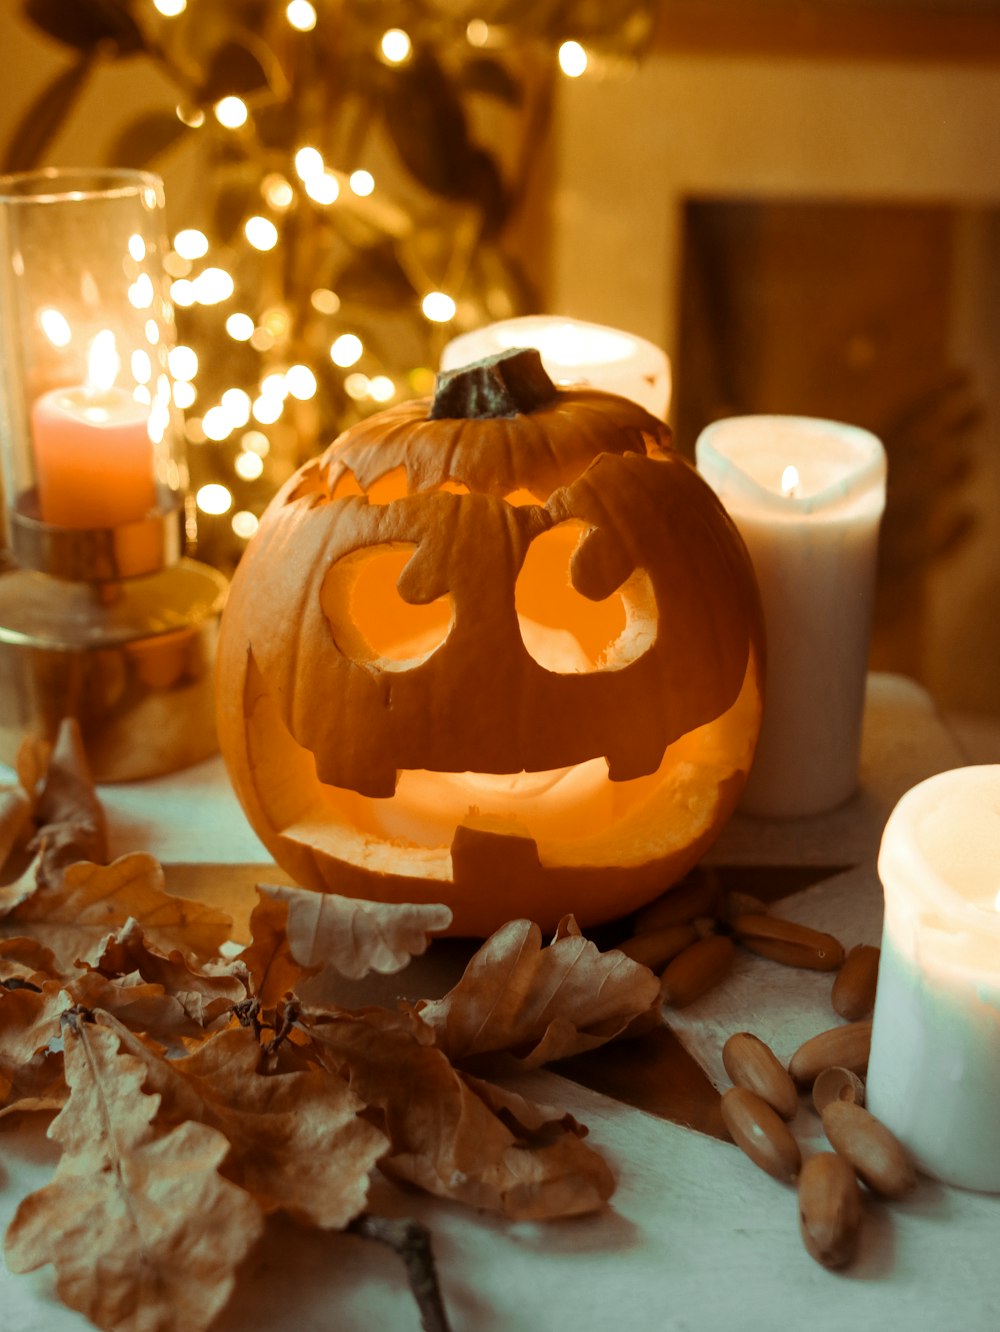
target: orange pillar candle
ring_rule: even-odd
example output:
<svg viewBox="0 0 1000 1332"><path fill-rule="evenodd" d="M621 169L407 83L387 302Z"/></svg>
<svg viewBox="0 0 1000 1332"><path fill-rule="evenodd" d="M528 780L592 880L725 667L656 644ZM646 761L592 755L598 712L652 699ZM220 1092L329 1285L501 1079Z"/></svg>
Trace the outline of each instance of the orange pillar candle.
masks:
<svg viewBox="0 0 1000 1332"><path fill-rule="evenodd" d="M114 385L120 364L112 331L104 330L95 337L90 347L86 384L56 388L38 397L31 410L33 446L41 517L46 523L73 528L110 528L141 520L156 503L152 444L149 432L150 407Z"/></svg>

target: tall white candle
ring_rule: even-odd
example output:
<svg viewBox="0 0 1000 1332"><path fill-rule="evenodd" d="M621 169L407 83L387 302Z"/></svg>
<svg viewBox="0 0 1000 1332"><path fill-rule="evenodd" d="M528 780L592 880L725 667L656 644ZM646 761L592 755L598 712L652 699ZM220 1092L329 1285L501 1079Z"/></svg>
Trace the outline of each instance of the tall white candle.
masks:
<svg viewBox="0 0 1000 1332"><path fill-rule="evenodd" d="M878 532L885 501L886 454L877 438L865 430L835 422L800 417L760 415L728 418L705 428L696 444L697 468L719 496L743 536L755 568L764 610L768 653L762 732L740 808L746 813L782 818L816 814L840 804L856 790Z"/></svg>
<svg viewBox="0 0 1000 1332"><path fill-rule="evenodd" d="M663 350L631 333L575 319L546 315L533 315L498 322L457 337L445 346L440 368L448 371L515 347L536 347L549 376L559 385L582 384L628 397L664 421L670 406L671 380L669 360Z"/></svg>
<svg viewBox="0 0 1000 1332"><path fill-rule="evenodd" d="M877 864L885 895L883 939L867 1088L867 1104L911 1151L920 1168L951 1184L1000 1193L1000 765L984 765L945 772L920 783L903 797L886 823Z"/></svg>

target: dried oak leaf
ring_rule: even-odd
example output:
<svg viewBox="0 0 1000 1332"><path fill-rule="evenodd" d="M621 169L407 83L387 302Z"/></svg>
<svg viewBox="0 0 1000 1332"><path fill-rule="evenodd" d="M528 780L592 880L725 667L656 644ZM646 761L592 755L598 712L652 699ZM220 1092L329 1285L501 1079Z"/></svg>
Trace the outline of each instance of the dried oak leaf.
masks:
<svg viewBox="0 0 1000 1332"><path fill-rule="evenodd" d="M133 916L141 926L146 940L163 950L179 949L184 956L208 960L214 958L232 930L231 917L215 908L166 893L162 868L154 858L144 853L131 853L106 866L83 861L68 865L57 884L40 883L25 896L22 881L0 892L0 934L30 933L54 952L60 965L68 969L76 962L90 963L100 952L107 934L121 928Z"/></svg>
<svg viewBox="0 0 1000 1332"><path fill-rule="evenodd" d="M175 999L187 1017L198 1027L208 1026L246 996L245 971L241 964L209 961L193 968L179 949L162 950L148 940L141 924L131 916L121 928L105 939L99 951L92 956L88 966L110 978L138 975L142 981L162 987L163 992Z"/></svg>
<svg viewBox="0 0 1000 1332"><path fill-rule="evenodd" d="M289 909L288 903L258 891L258 901L251 915L249 926L251 942L240 954L238 960L247 968L250 990L263 1009L273 1009L286 995L295 991L302 981L316 974L318 968L304 965L297 961L291 950L287 932Z"/></svg>
<svg viewBox="0 0 1000 1332"><path fill-rule="evenodd" d="M453 919L450 908L442 904L402 904L365 901L288 886L257 885L258 895L287 904L286 932L291 955L303 968L329 968L347 979L360 979L370 973L391 974L404 968L412 957L425 953L431 934L446 929Z"/></svg>
<svg viewBox="0 0 1000 1332"><path fill-rule="evenodd" d="M28 1113L45 1113L50 1114L60 1110L67 1100L68 1092L61 1079L57 1082L53 1082L48 1090L37 1096L25 1097L6 1103L0 1104L0 1120ZM0 1093L3 1092L4 1080L0 1077ZM0 1103L4 1097L0 1095Z"/></svg>
<svg viewBox="0 0 1000 1332"><path fill-rule="evenodd" d="M416 1185L433 1194L501 1214L511 1220L544 1220L593 1212L604 1205L614 1189L613 1175L604 1160L580 1140L585 1130L569 1117L538 1107L458 1072L433 1044L433 1033L413 1014L371 1008L352 1012L309 1010L299 1015L299 1025L313 1037L319 1059L329 1068L349 1078L351 1087L372 1110L377 1110L391 1142L391 1153L379 1163L384 1173Z"/></svg>
<svg viewBox="0 0 1000 1332"><path fill-rule="evenodd" d="M201 1031L187 1015L179 1002L159 985L144 980L137 972L110 979L98 971L84 970L62 982L74 1005L90 1010L101 1009L112 1014L125 1026L134 1031L147 1032L163 1042L174 1042Z"/></svg>
<svg viewBox="0 0 1000 1332"><path fill-rule="evenodd" d="M0 982L15 978L41 985L45 979L60 979L63 974L58 966L54 953L31 936L20 935L0 940Z"/></svg>
<svg viewBox="0 0 1000 1332"><path fill-rule="evenodd" d="M365 1108L344 1080L325 1069L267 1075L261 1071L261 1049L251 1030L232 1028L208 1038L188 1057L168 1060L100 1013L97 1020L116 1031L126 1052L145 1063L145 1090L161 1095L159 1118L166 1122L198 1121L221 1131L232 1146L222 1173L253 1195L266 1213L280 1209L299 1220L324 1228L342 1228L365 1208L370 1168L389 1148L385 1135L358 1114Z"/></svg>
<svg viewBox="0 0 1000 1332"><path fill-rule="evenodd" d="M37 793L48 762L49 746L35 737L26 737L20 744L15 761L18 782L0 785L0 869L4 866L13 849L26 838L32 828L32 821L37 799Z"/></svg>
<svg viewBox="0 0 1000 1332"><path fill-rule="evenodd" d="M659 1005L659 982L651 971L616 950L604 953L581 935L572 916L563 919L551 943L543 948L540 928L529 920L512 920L492 935L470 961L457 985L440 1000L422 1001L416 1006L422 1020L433 1030L437 1045L453 1060L502 1052L514 1056L523 1068L534 1068L553 1060L594 1049L621 1034L636 1017Z"/></svg>
<svg viewBox="0 0 1000 1332"><path fill-rule="evenodd" d="M107 861L107 834L105 814L96 793L84 751L78 723L72 718L64 718L60 725L52 751L44 784L37 803L36 818L39 828L34 841L39 849L38 877L41 883L56 885L66 868L79 860L103 864Z"/></svg>
<svg viewBox="0 0 1000 1332"><path fill-rule="evenodd" d="M206 1125L188 1122L161 1135L154 1121L159 1099L141 1092L146 1072L143 1062L119 1052L116 1032L78 1020L65 1026L65 1062L70 1098L48 1130L64 1150L52 1182L22 1201L6 1234L5 1253L9 1270L23 1273L53 1263L59 1297L107 1332L201 1332L209 1326L231 1293L236 1268L262 1230L262 1212L248 1195L217 1172L229 1148L224 1135Z"/></svg>
<svg viewBox="0 0 1000 1332"><path fill-rule="evenodd" d="M40 988L8 988L0 985L0 1075L9 1087L3 1101L36 1096L47 1090L60 1074L61 1056L49 1049L60 1036L60 1016L71 1004L58 981L45 981Z"/></svg>

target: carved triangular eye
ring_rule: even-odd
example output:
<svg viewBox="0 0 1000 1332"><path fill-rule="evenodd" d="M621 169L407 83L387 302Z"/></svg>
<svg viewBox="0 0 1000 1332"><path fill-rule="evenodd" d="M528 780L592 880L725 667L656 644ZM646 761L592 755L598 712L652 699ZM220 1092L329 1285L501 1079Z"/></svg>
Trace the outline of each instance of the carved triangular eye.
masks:
<svg viewBox="0 0 1000 1332"><path fill-rule="evenodd" d="M341 654L371 669L402 672L413 668L429 657L447 639L453 620L452 598L446 596L419 606L403 599L398 588L400 576L417 548L414 543L395 542L362 548L336 562L325 577L319 598Z"/></svg>
<svg viewBox="0 0 1000 1332"><path fill-rule="evenodd" d="M555 674L575 674L622 668L651 648L657 635L657 608L651 580L644 570L623 571L620 585L599 601L578 592L570 577L574 553L594 530L577 518L558 523L535 538L529 547L515 587L515 604L525 649L537 663Z"/></svg>

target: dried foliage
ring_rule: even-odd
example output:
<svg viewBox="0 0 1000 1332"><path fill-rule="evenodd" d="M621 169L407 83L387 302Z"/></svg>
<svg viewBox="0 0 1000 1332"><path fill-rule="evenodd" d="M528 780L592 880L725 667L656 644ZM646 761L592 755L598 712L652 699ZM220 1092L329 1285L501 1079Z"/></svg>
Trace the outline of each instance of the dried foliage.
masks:
<svg viewBox="0 0 1000 1332"><path fill-rule="evenodd" d="M0 890L0 1121L26 1113L57 1113L48 1132L63 1151L53 1182L23 1200L6 1235L6 1262L17 1273L52 1263L60 1298L109 1332L201 1332L226 1303L241 1263L275 1211L328 1231L348 1230L390 1244L404 1260L425 1329L448 1332L426 1231L415 1223L384 1221L365 1212L371 1171L512 1220L548 1220L595 1212L614 1191L612 1172L571 1115L539 1105L483 1076L485 1060L527 1068L601 1045L658 1008L658 984L650 971L616 951L601 954L568 917L547 947L530 921L512 921L484 944L443 999L350 1009L335 1002L336 981L401 970L451 918L446 907L375 905L283 887L260 887L248 945L234 958L229 919L213 908L166 894L160 865L140 852L106 865L70 855L103 849L103 815L68 729L46 773L44 753L24 760L20 789L30 804L38 853L29 870Z"/></svg>
<svg viewBox="0 0 1000 1332"><path fill-rule="evenodd" d="M262 886L257 889L262 898L270 898L287 906L286 932L292 957L303 967L329 968L345 978L360 979L372 971L388 975L404 968L412 957L424 953L432 933L446 930L453 916L449 908L440 904L410 904L396 905L358 900L286 886Z"/></svg>
<svg viewBox="0 0 1000 1332"><path fill-rule="evenodd" d="M39 797L36 816L41 828L37 841L39 852L38 876L42 882L56 884L66 867L79 861L88 861L103 865L107 858L107 836L104 812L94 791L78 725L74 719L65 719L60 726Z"/></svg>
<svg viewBox="0 0 1000 1332"><path fill-rule="evenodd" d="M420 1015L435 1033L435 1042L452 1060L505 1051L527 1069L593 1049L622 1034L631 1021L659 1004L659 984L651 971L616 950L604 955L581 934L571 916L559 925L551 945L543 947L539 928L527 920L512 921L495 933L471 960L460 982L442 999L419 1004Z"/></svg>

